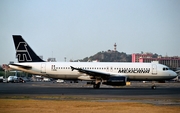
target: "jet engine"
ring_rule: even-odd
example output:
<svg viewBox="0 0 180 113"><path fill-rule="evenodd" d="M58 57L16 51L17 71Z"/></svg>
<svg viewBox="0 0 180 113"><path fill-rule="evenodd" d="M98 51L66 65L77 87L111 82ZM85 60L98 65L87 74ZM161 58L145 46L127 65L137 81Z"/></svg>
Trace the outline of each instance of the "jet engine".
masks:
<svg viewBox="0 0 180 113"><path fill-rule="evenodd" d="M125 86L126 85L127 77L123 76L118 76L116 77L111 77L107 80L104 80L102 83L106 85L119 86Z"/></svg>

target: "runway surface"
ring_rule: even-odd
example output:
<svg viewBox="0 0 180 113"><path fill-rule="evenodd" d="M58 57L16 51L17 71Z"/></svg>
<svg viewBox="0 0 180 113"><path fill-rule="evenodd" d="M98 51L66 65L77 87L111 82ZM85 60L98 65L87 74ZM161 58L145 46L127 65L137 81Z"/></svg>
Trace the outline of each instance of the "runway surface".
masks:
<svg viewBox="0 0 180 113"><path fill-rule="evenodd" d="M149 87L151 87L151 84L135 83L130 86L120 87L118 87L114 88L110 86L106 86L102 85L100 89L93 89L92 86L88 86L84 84L86 83L63 83L43 82L28 82L26 83L0 83L0 95L4 95L7 94L11 95L16 94L44 94L53 95L51 94L58 95L81 95L108 96L155 96L163 96L176 98L180 98L180 83L172 83L158 84L159 88L158 86L157 89L153 90Z"/></svg>
<svg viewBox="0 0 180 113"><path fill-rule="evenodd" d="M41 99L43 98L40 98L45 96L49 99L53 99L51 98L62 100L60 99L67 100L75 100L79 99L82 100L90 99L98 101L109 102L138 102L154 104L163 105L176 105L180 106L180 83L165 83L161 84L157 83L157 89L153 90L149 87L151 87L151 83L145 83L136 82L131 84L131 86L117 87L102 85L100 89L93 89L92 86L88 86L84 83L86 82L74 83L63 83L43 82L29 82L25 83L0 83L0 98L7 98L5 99L12 98L20 98L17 96L28 96L28 98L37 99Z"/></svg>

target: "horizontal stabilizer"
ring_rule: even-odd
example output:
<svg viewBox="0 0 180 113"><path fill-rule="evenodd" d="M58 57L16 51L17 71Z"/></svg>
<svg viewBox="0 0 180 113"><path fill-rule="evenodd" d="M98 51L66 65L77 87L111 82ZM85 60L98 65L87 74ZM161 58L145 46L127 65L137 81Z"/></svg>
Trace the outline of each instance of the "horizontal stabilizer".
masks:
<svg viewBox="0 0 180 113"><path fill-rule="evenodd" d="M11 64L9 65L17 66L21 68L27 69L31 69L32 67L33 66L28 66L16 64Z"/></svg>
<svg viewBox="0 0 180 113"><path fill-rule="evenodd" d="M7 64L3 64L1 67L5 70L9 70L10 68Z"/></svg>

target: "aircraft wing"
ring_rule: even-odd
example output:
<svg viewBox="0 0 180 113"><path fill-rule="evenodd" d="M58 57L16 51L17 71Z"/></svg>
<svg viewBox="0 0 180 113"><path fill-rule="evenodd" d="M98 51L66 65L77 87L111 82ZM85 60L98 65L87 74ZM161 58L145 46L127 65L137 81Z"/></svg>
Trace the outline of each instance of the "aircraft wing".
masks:
<svg viewBox="0 0 180 113"><path fill-rule="evenodd" d="M70 66L73 72L73 70L76 70L82 73L85 73L96 78L101 78L106 79L110 78L111 74L109 73L101 72L92 70L88 70L80 68L76 68L72 66Z"/></svg>
<svg viewBox="0 0 180 113"><path fill-rule="evenodd" d="M31 66L22 65L16 64L11 64L9 65L17 66L21 68L27 69L31 69L33 67Z"/></svg>

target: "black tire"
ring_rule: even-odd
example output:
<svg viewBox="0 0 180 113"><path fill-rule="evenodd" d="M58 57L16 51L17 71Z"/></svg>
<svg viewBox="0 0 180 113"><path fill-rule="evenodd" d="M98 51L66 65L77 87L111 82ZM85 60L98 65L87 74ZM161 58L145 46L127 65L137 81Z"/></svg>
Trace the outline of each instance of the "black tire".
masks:
<svg viewBox="0 0 180 113"><path fill-rule="evenodd" d="M99 89L100 87L100 83L96 83L98 84L93 84L93 88L95 89Z"/></svg>
<svg viewBox="0 0 180 113"><path fill-rule="evenodd" d="M154 90L156 89L156 86L154 85L150 88Z"/></svg>

